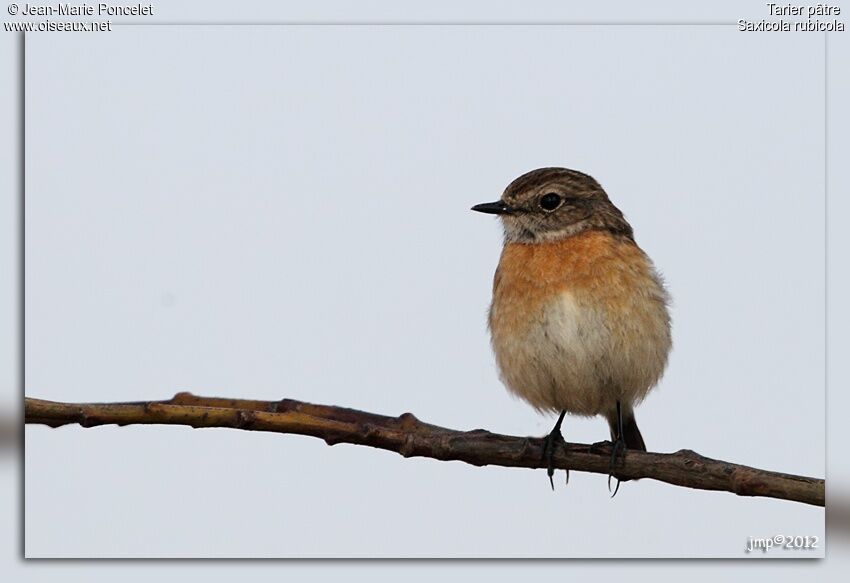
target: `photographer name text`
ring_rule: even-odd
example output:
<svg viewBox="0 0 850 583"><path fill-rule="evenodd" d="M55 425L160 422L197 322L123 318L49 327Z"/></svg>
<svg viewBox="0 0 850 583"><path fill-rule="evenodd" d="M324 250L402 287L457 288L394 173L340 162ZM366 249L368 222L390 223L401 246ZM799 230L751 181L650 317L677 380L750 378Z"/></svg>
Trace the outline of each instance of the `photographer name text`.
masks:
<svg viewBox="0 0 850 583"><path fill-rule="evenodd" d="M99 17L114 16L154 16L153 4L118 5L105 3L91 4L84 3L80 4L62 3L44 5L26 4L20 9L19 14L23 16L95 16Z"/></svg>

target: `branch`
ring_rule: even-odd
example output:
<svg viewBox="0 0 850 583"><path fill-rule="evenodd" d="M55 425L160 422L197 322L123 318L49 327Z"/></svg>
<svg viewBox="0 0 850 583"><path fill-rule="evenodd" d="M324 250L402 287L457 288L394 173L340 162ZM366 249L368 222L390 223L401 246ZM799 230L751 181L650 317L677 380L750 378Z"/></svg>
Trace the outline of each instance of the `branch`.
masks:
<svg viewBox="0 0 850 583"><path fill-rule="evenodd" d="M294 400L262 401L195 396L184 392L167 401L93 404L62 403L29 398L25 399L25 422L56 427L73 424L89 427L108 424L156 424L187 425L195 428L216 427L305 435L321 438L329 444L346 443L369 446L396 452L405 457L426 457L444 461L457 460L476 466L493 465L508 467L541 468L543 438L502 436L482 429L458 431L421 422L411 413L393 417L338 407L311 404ZM681 450L671 454L627 451L617 464L614 475L622 479L648 478L695 489L725 491L744 496L769 497L824 506L825 480L763 470L708 458L689 450ZM559 469L609 474L610 444L599 446L569 443L555 451L554 464Z"/></svg>

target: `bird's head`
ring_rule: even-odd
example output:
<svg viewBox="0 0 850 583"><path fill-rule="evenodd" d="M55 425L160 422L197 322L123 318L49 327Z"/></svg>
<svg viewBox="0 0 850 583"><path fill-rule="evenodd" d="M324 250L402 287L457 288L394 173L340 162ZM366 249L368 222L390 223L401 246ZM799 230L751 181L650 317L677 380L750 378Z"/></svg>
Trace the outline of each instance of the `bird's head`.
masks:
<svg viewBox="0 0 850 583"><path fill-rule="evenodd" d="M536 169L520 176L510 183L499 201L475 205L472 210L485 213L499 215L503 222L506 242L531 243L562 239L590 229L607 230L617 235L633 238L632 230L620 211L611 202L599 183L590 176L574 170L553 167Z"/></svg>

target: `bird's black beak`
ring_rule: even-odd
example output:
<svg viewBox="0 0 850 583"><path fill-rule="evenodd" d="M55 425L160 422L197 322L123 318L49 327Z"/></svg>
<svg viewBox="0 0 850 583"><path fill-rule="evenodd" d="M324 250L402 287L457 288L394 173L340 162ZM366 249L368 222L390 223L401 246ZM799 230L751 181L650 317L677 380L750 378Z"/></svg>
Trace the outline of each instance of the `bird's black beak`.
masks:
<svg viewBox="0 0 850 583"><path fill-rule="evenodd" d="M495 214L499 215L512 213L514 210L502 201L495 201L497 202L484 203L473 206L471 210L488 214Z"/></svg>

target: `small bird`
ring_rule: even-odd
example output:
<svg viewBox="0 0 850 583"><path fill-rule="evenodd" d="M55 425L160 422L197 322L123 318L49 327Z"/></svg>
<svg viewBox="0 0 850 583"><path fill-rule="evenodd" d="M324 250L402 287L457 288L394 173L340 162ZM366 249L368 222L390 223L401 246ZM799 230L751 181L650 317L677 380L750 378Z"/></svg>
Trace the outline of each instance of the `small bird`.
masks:
<svg viewBox="0 0 850 583"><path fill-rule="evenodd" d="M605 415L609 425L612 445L610 480L617 457L627 449L647 451L635 420L634 408L658 382L665 368L671 345L669 296L651 260L636 244L631 226L594 178L578 171L557 167L535 169L510 182L499 201L475 205L471 210L500 216L504 229L504 246L494 279L489 321L492 343L501 377L507 388L541 412L560 413L557 422L544 441L544 460L552 487L554 447L565 442L560 429L566 413L584 416Z"/></svg>

